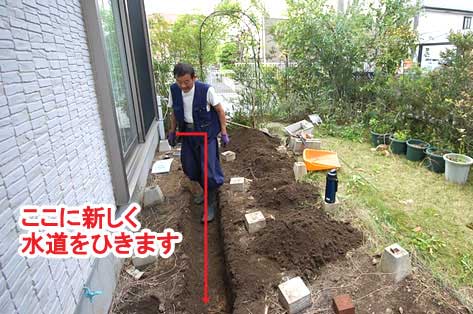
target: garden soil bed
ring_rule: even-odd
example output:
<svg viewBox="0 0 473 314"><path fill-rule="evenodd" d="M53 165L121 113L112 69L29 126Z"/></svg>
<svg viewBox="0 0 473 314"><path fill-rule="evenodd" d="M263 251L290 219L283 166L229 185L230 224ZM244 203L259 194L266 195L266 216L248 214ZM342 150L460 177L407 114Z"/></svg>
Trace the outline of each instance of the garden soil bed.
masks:
<svg viewBox="0 0 473 314"><path fill-rule="evenodd" d="M277 286L283 281L300 275L311 289L313 307L304 313L333 313L330 300L334 295L348 293L354 298L358 313L399 313L400 308L405 313L467 313L448 293L434 294L437 286L416 271L412 277L396 285L377 272L372 256L367 255L363 246L363 235L347 222L335 221L322 210L320 192L317 186L295 182L292 169L294 158L288 154L275 151L280 141L255 130L238 129L231 132L231 143L224 149L234 151L237 157L235 161L223 164L226 180L219 197L220 211L217 221L209 224L209 276L210 302L208 306L202 303L203 263L203 227L199 220L201 211L191 204L191 196L195 189L183 175L178 160L174 161L171 173L167 175L151 175L148 185L159 184L166 196L166 203L144 209L140 218L144 226L157 231L170 227L183 233L184 240L177 248L174 256L166 260L160 259L155 264L148 266L142 279L136 281L123 271L113 302L111 313L178 313L197 314L201 313L242 314L286 313L278 301ZM244 213L261 210L266 218L266 227L251 236L245 229ZM245 192L230 192L228 181L234 176L241 176L251 180ZM163 157L157 154L156 159Z"/></svg>

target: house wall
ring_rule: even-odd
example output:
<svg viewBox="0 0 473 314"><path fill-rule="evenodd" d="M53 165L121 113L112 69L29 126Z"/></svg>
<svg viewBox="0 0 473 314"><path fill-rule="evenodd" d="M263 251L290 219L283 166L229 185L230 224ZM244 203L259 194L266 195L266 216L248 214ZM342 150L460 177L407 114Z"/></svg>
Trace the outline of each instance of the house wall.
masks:
<svg viewBox="0 0 473 314"><path fill-rule="evenodd" d="M446 49L451 49L455 46L444 44L449 42L448 37L450 32L467 31L462 29L463 27L463 21L465 16L472 16L473 14L462 13L458 12L442 11L427 9L423 9L418 18L417 30L419 34L419 44L442 43L442 45L436 45L424 46L421 58L421 68L432 69L438 67L441 62L441 53L446 51ZM417 49L417 55L419 52Z"/></svg>
<svg viewBox="0 0 473 314"><path fill-rule="evenodd" d="M463 26L463 19L466 14L447 12L425 10L420 14L418 28L420 43L437 43L448 42L448 36L451 31L461 31Z"/></svg>
<svg viewBox="0 0 473 314"><path fill-rule="evenodd" d="M94 79L89 54L86 35L79 0L0 0L0 313L72 313L81 301L82 287L87 283L95 261L91 259L46 259L42 258L26 259L17 254L19 230L16 223L19 216L18 208L23 204L58 204L79 205L85 202L104 203L114 203L113 192L104 139L95 91Z"/></svg>

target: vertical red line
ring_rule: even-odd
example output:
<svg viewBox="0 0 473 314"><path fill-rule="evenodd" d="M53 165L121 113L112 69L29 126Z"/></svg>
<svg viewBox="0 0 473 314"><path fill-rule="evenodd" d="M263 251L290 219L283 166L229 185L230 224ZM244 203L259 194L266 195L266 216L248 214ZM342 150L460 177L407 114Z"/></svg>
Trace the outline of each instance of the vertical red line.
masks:
<svg viewBox="0 0 473 314"><path fill-rule="evenodd" d="M209 303L208 288L208 141L207 134L205 131L204 136L204 165L205 163L204 172L204 299L204 303Z"/></svg>

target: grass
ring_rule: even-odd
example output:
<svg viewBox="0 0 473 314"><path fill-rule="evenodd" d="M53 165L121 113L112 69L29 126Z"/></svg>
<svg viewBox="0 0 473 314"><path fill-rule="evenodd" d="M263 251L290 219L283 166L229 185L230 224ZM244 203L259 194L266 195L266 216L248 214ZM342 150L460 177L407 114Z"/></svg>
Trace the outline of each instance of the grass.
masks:
<svg viewBox="0 0 473 314"><path fill-rule="evenodd" d="M384 247L396 241L418 256L429 268L436 277L447 283L460 293L466 303L473 304L473 232L466 224L473 222L473 181L471 177L468 183L462 186L446 182L444 176L430 172L420 164L407 161L404 157L393 156L387 157L371 151L368 143L332 137L323 137L323 148L337 151L342 163L342 167L339 172L339 197L343 202L343 206L336 215L341 218L350 220L361 229L365 230L365 234L374 245L373 251L381 252ZM313 173L308 176L308 180L325 183L325 173Z"/></svg>

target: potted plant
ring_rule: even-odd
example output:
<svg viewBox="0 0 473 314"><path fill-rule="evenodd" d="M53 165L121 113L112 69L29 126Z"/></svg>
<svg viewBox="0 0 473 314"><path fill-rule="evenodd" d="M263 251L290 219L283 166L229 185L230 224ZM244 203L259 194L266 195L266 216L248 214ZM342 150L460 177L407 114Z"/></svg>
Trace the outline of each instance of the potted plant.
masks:
<svg viewBox="0 0 473 314"><path fill-rule="evenodd" d="M425 166L426 164L427 169L436 173L444 173L445 171L445 161L443 157L446 154L451 153L451 151L434 147L429 147L426 151L427 160Z"/></svg>
<svg viewBox="0 0 473 314"><path fill-rule="evenodd" d="M430 144L418 139L409 139L406 143L407 145L406 156L408 160L413 161L420 161L424 159L425 157L425 150L430 147Z"/></svg>
<svg viewBox="0 0 473 314"><path fill-rule="evenodd" d="M391 150L393 154L397 154L399 155L406 154L407 148L407 146L406 142L409 137L408 132L407 130L400 130L402 131L397 131L390 137L391 145L390 143Z"/></svg>
<svg viewBox="0 0 473 314"><path fill-rule="evenodd" d="M376 147L381 144L389 144L390 132L389 134L390 128L390 126L375 118L371 118L369 121L369 124L371 131L370 130L371 136L371 142L374 147Z"/></svg>
<svg viewBox="0 0 473 314"><path fill-rule="evenodd" d="M463 154L449 153L443 156L445 163L445 174L446 180L452 182L460 184L466 184L468 177L470 168L473 163L473 158Z"/></svg>

